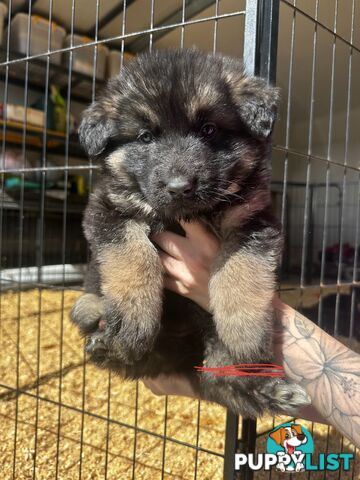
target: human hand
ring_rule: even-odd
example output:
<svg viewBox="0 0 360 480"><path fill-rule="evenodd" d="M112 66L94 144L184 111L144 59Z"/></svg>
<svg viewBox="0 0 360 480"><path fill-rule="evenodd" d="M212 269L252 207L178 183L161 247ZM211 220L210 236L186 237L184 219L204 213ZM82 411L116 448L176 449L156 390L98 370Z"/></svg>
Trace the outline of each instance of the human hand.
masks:
<svg viewBox="0 0 360 480"><path fill-rule="evenodd" d="M163 374L159 374L156 378L145 378L142 380L144 385L154 394L159 396L164 395L168 395L185 396L195 398L199 398L194 382L191 382L189 378L184 375L174 375L168 376Z"/></svg>
<svg viewBox="0 0 360 480"><path fill-rule="evenodd" d="M209 295L208 286L210 275L211 266L220 248L220 244L217 238L207 230L205 226L199 222L183 222L182 220L181 225L185 232L186 238L174 233L166 231L160 234L154 235L151 239L162 249L159 253L165 272L165 288L173 291L192 300L206 310L209 311Z"/></svg>

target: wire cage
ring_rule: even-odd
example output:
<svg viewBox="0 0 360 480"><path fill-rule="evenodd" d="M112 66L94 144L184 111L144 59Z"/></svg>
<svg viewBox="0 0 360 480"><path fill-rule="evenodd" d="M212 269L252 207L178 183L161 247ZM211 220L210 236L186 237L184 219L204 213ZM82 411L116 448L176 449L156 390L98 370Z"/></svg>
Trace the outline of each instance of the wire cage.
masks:
<svg viewBox="0 0 360 480"><path fill-rule="evenodd" d="M234 452L265 451L266 434L284 417L246 421L213 404L182 398L152 396L141 383L127 383L86 363L82 340L69 322L69 310L80 294L88 253L81 227L82 213L95 179L97 166L87 159L78 142L76 129L81 111L95 98L108 77L118 73L128 58L148 49L193 46L244 58L246 70L282 87L282 103L272 151L272 204L283 224L286 244L279 289L280 297L359 352L359 293L360 177L358 126L360 66L360 6L357 0L95 0L10 0L0 4L1 163L0 254L1 261L0 296L1 363L0 412L2 424L0 470L4 478L82 479L234 479ZM304 422L311 430L319 452L344 451L356 454L352 469L337 478L359 478L359 451L332 428ZM243 470L241 478L280 478L278 473ZM306 477L321 478L316 473Z"/></svg>

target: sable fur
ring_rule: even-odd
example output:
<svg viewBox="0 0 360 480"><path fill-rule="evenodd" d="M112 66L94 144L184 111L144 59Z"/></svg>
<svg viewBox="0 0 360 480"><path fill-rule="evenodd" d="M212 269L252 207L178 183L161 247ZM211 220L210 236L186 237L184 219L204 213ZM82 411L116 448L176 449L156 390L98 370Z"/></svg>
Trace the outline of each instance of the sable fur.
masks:
<svg viewBox="0 0 360 480"><path fill-rule="evenodd" d="M102 95L85 112L79 131L80 139L89 156L98 160L101 166L100 178L85 213L84 230L93 254L85 287L88 297L82 297L74 307L72 317L89 339L87 348L92 360L102 367L110 368L129 378L139 378L166 373L184 373L195 379L200 375L200 397L222 404L245 416L257 416L268 410L272 412L295 409L309 402L302 388L279 379L268 378L215 377L209 374L195 374L194 367L204 362L208 366L222 366L238 363L267 363L272 361L272 329L273 313L271 304L282 245L280 229L270 212L268 153L279 93L260 79L246 76L240 61L219 55L206 54L193 50L170 50L141 55L127 65L119 76L109 82ZM212 316L187 299L163 290L162 270L157 251L149 236L167 229L180 231L179 219L200 219L220 238L221 248L212 268L209 287ZM185 181L187 187L181 193L171 190L174 181ZM105 331L97 328L100 317L105 320Z"/></svg>

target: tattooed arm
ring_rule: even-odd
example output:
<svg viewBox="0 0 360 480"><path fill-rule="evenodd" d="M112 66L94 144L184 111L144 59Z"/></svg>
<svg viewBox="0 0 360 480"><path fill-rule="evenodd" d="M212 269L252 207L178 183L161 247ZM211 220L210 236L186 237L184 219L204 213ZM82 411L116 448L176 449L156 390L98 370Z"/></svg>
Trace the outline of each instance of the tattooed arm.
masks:
<svg viewBox="0 0 360 480"><path fill-rule="evenodd" d="M278 352L283 362L287 377L305 388L312 401L312 405L326 422L334 426L356 445L360 447L360 356L333 338L312 322L295 310L276 299L274 303L277 322L277 340ZM304 410L303 416L313 418L312 411L308 416ZM320 417L314 420L322 421Z"/></svg>

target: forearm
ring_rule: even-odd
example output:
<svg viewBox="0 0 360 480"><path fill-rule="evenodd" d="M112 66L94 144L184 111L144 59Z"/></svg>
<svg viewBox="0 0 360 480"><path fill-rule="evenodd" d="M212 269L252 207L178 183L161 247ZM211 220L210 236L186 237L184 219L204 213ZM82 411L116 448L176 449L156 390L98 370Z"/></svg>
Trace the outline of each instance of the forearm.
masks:
<svg viewBox="0 0 360 480"><path fill-rule="evenodd" d="M290 307L275 299L274 303L277 322L277 329L283 337L279 341L282 345L282 353L284 366L287 377L305 388L311 398L313 406L326 421L335 427L356 445L360 446L360 356L330 336L312 322Z"/></svg>

